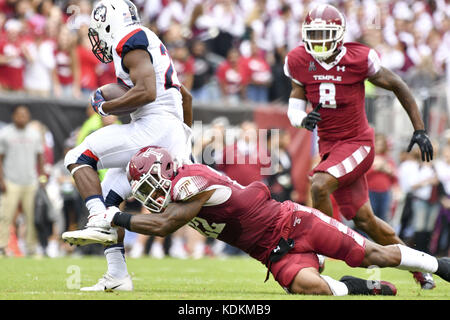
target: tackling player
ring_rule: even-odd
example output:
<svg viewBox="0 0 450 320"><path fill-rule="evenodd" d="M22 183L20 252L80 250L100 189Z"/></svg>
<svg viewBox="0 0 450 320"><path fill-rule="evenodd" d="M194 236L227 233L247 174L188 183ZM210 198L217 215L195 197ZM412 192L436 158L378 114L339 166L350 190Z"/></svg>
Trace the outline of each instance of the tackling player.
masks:
<svg viewBox="0 0 450 320"><path fill-rule="evenodd" d="M149 235L166 236L187 223L204 235L221 240L246 252L252 257L266 265L276 281L289 293L333 295L340 296L350 294L381 295L396 295L396 288L392 284L382 281L370 281L348 276L342 278L338 281L319 273L318 254L342 260L352 267L367 267L375 265L381 267L393 267L405 270L435 273L445 280L450 282L450 258L436 258L427 254L407 247L401 244L382 246L366 239L351 229L317 210L288 201L282 203L271 199L269 189L262 182L254 182L245 187L205 165L197 164L186 164L179 166L163 148L147 147L139 151L131 160L128 166L129 177L132 187L133 196L152 212L157 214L127 214L114 207L109 208L107 212L91 216L88 226L106 230L116 226L123 227L131 231ZM72 244L82 245L88 243L87 239L73 238L65 238Z"/></svg>
<svg viewBox="0 0 450 320"><path fill-rule="evenodd" d="M351 42L343 43L346 24L344 16L332 5L319 5L308 13L303 24L302 31L303 44L289 52L286 58L284 67L285 73L292 81L292 89L289 101L288 116L293 126L313 131L316 125L318 129L320 162L311 172L311 188L313 207L332 217L332 205L329 194L334 195L343 216L348 220L353 220L357 228L368 234L375 242L383 245L399 243L403 244L390 225L375 216L369 202L366 173L374 161L374 130L369 126L365 111L365 98L364 81L367 79L376 86L392 91L396 96L406 111L414 128L414 132L408 150L417 142L422 153L422 160L431 161L433 156L432 145L425 131L418 107L409 89L399 76L381 66L378 54L372 49L362 44ZM414 273L414 277L425 290L436 287L430 274ZM308 100L316 108L307 114L305 110Z"/></svg>
<svg viewBox="0 0 450 320"><path fill-rule="evenodd" d="M95 5L92 12L89 33L93 54L103 63L113 62L118 82L131 88L121 97L106 102L99 89L92 95L91 104L95 111L102 116L106 116L110 113L123 113L132 110L130 124L107 126L91 134L77 147L68 152L65 158L65 165L73 176L77 187L89 211L89 217L106 211L108 206L118 206L130 192L125 168L132 156L139 150L150 143L163 146L175 157L188 160L190 156L190 129L183 121L190 125L192 121L192 110L190 93L181 86L166 47L152 31L142 26L135 5L127 0L102 0ZM95 285L81 290L102 290L114 287L118 290L132 290L133 286L125 262L123 241L124 229L119 231L119 243L104 249L109 269L104 277ZM100 240L106 243L116 243L117 235L116 229L103 230L89 228L64 234ZM101 185L96 170L105 168L109 169Z"/></svg>

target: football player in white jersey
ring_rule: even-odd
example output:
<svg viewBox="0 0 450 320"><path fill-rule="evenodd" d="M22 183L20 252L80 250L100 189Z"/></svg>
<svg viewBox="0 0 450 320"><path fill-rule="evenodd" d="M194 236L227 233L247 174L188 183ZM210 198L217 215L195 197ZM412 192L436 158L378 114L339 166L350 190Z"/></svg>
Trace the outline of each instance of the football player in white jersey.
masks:
<svg viewBox="0 0 450 320"><path fill-rule="evenodd" d="M192 108L190 94L180 83L168 53L164 45L154 33L141 25L135 4L127 0L102 0L93 7L89 32L93 53L103 63L114 62L118 82L131 88L121 97L106 102L99 89L92 95L91 104L95 111L102 116L132 111L130 124L106 126L89 135L80 145L68 152L65 158L65 165L73 176L78 189L89 211L89 217L106 211L107 207L119 205L131 192L126 173L126 165L134 154L141 148L150 144L163 146L175 157L184 161L189 161L191 150L190 138L191 134ZM100 240L111 245L104 250L109 270L94 286L81 289L87 291L114 290L132 290L133 286L125 262L123 241L124 233L123 229L103 229L86 227L86 229L63 233L62 238L73 244L86 244ZM97 169L109 169L102 183L98 179ZM116 244L117 232L119 240Z"/></svg>

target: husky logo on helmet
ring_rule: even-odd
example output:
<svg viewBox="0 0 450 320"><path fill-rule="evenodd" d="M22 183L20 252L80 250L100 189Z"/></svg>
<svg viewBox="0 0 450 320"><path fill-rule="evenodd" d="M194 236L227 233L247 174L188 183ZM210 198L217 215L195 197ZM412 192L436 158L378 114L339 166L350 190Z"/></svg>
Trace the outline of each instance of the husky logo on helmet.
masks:
<svg viewBox="0 0 450 320"><path fill-rule="evenodd" d="M106 16L107 10L106 6L102 5L99 5L95 10L93 16L96 21L106 22Z"/></svg>

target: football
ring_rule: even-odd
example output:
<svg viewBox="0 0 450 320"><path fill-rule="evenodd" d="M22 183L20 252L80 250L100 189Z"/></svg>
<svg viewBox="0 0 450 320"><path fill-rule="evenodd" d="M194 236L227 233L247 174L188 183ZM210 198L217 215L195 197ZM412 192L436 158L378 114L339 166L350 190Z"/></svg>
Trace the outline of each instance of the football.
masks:
<svg viewBox="0 0 450 320"><path fill-rule="evenodd" d="M124 85L116 83L112 83L104 85L103 86L99 88L105 100L108 101L118 98L125 94L129 89L129 88ZM114 112L110 112L110 114L115 115L121 115L128 114L133 112L138 108L132 108L128 109L124 108L126 109L121 109L120 111Z"/></svg>

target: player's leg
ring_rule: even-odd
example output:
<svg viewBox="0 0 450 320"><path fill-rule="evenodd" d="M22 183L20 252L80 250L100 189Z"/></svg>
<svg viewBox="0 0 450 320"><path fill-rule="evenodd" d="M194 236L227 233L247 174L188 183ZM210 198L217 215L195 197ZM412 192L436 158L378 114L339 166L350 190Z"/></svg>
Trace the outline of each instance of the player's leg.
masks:
<svg viewBox="0 0 450 320"><path fill-rule="evenodd" d="M365 246L365 256L360 266L363 267L375 266L382 267L392 267L413 272L433 273L439 276L448 282L450 282L450 258L437 258L426 253L413 249L401 244L382 246L373 242L368 240Z"/></svg>
<svg viewBox="0 0 450 320"><path fill-rule="evenodd" d="M377 243L382 245L393 244L397 243L400 244L404 244L402 240L397 236L393 228L386 222L375 215L372 209L369 201L367 201L362 207L358 209L354 218L353 219L356 228L364 232Z"/></svg>
<svg viewBox="0 0 450 320"><path fill-rule="evenodd" d="M134 154L142 146L138 144L139 139L134 139L136 129L134 123L124 125L111 125L100 129L94 132L90 135L78 146L68 152L65 158L65 166L69 169L73 176L78 189L89 211L90 216L106 211L107 207L98 175L96 170L107 168L125 168L129 160ZM106 230L97 230L97 228L88 228L75 232L63 233L63 239L72 244L83 245L100 242L107 244L114 244L117 240L116 230L113 228Z"/></svg>
<svg viewBox="0 0 450 320"><path fill-rule="evenodd" d="M99 291L110 290L129 291L133 290L133 284L130 276L128 272L125 256L124 240L125 232L123 228L117 228L117 243L115 244L106 246L104 252L107 263L107 270L105 274L97 283L90 287L85 287L81 288L81 291ZM131 188L127 178L125 169L120 169L116 168L108 170L102 182L103 195L106 207L114 206L119 207L122 202L128 198L131 193Z"/></svg>
<svg viewBox="0 0 450 320"><path fill-rule="evenodd" d="M338 181L335 177L325 172L317 172L312 176L311 183L311 187L312 205L313 207L330 216L334 215L333 214L332 202L331 201L330 196L338 187Z"/></svg>
<svg viewBox="0 0 450 320"><path fill-rule="evenodd" d="M276 281L284 288L286 292L294 294L319 295L332 295L336 296L355 295L374 295L378 294L387 295L395 295L396 291L395 286L386 282L379 281L375 283L358 278L346 276L340 280L336 280L328 276L320 275L318 270L319 266L319 262L316 254L312 252L306 252L302 253L289 253L280 260L271 266L271 271L274 276Z"/></svg>
<svg viewBox="0 0 450 320"><path fill-rule="evenodd" d="M313 267L308 267L300 270L295 277L289 289L290 293L302 294L313 295L332 295L334 294L327 282L324 278L322 278L317 269ZM341 290L337 289L336 295L340 295ZM341 291L345 294L345 289Z"/></svg>

